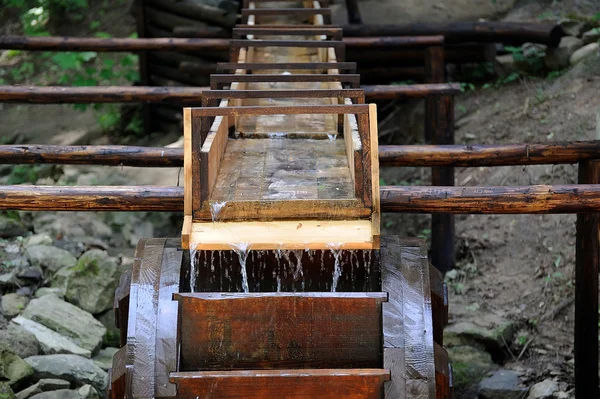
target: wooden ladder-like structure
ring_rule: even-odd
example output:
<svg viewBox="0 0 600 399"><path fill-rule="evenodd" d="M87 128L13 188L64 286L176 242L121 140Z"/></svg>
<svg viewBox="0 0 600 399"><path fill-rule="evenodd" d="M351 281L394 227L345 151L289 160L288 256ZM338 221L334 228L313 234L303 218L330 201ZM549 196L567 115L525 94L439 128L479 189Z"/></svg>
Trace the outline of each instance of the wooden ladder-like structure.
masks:
<svg viewBox="0 0 600 399"><path fill-rule="evenodd" d="M447 298L441 275L428 265L426 249L421 241L401 241L398 237L379 238L380 213L376 106L365 104L364 91L359 89L359 75L352 73L356 66L343 61L344 49L339 28L329 25L330 11L319 1L269 2L258 0L244 2L243 24L234 29L230 62L218 65L220 70L235 73L211 75L211 90L203 93L203 108L184 108L185 133L184 176L185 185L184 226L180 240L152 239L139 241L133 269L122 278L114 303L122 347L114 358L109 395L113 398L445 398L450 396L450 374L441 332L447 317ZM291 8L273 8L283 3Z"/></svg>

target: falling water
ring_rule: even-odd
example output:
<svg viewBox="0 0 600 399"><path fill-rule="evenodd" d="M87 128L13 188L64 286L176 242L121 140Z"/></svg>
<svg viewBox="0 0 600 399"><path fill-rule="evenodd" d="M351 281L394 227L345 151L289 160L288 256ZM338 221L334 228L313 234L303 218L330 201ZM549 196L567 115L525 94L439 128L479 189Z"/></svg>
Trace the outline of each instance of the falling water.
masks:
<svg viewBox="0 0 600 399"><path fill-rule="evenodd" d="M334 268L332 281L331 292L336 292L339 279L341 275L341 267L340 263L341 257L341 249L342 243L327 243L327 247L331 250L334 257Z"/></svg>
<svg viewBox="0 0 600 399"><path fill-rule="evenodd" d="M301 277L301 281L302 291L304 291L305 285L302 261L303 250L294 250L293 252L297 260L296 264L296 268L294 272L294 280L297 281Z"/></svg>
<svg viewBox="0 0 600 399"><path fill-rule="evenodd" d="M238 257L241 271L242 281L242 287L244 292L249 294L249 286L247 272L246 267L246 263L248 252L250 248L250 243L238 243L236 244L229 244L233 250L234 250Z"/></svg>
<svg viewBox="0 0 600 399"><path fill-rule="evenodd" d="M196 284L197 262L196 257L198 250L196 249L200 243L192 241L190 244L190 251L189 249L190 255L190 289L192 293L196 291Z"/></svg>
<svg viewBox="0 0 600 399"><path fill-rule="evenodd" d="M210 207L212 222L214 223L218 221L219 221L219 217L220 213L225 206L227 205L227 201L218 201L216 202L212 202L210 203Z"/></svg>

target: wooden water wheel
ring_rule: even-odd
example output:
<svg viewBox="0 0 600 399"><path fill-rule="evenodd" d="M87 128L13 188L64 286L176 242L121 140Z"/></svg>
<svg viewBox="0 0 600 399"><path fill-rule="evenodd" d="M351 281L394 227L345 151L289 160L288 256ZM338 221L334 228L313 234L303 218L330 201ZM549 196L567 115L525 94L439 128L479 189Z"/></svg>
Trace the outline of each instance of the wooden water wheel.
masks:
<svg viewBox="0 0 600 399"><path fill-rule="evenodd" d="M181 239L144 239L138 245L132 270L122 278L115 300L116 321L121 332L121 350L115 355L111 377L110 398L449 398L451 375L441 333L447 318L447 297L441 275L429 265L423 241L379 236L380 209L376 106L366 105L357 75L341 73L344 51L339 29L328 25L329 10L320 6L327 2L268 2L257 0L244 3L243 24L234 29L229 62L218 67L235 73L211 75L211 90L203 93L203 107L184 109L185 143L185 200L184 223Z"/></svg>

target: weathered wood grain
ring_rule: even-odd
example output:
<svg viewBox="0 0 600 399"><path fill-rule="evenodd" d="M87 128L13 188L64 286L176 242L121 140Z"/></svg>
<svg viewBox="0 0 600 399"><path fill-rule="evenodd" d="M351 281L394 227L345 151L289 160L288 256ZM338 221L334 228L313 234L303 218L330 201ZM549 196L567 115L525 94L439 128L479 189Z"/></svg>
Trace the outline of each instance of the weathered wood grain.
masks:
<svg viewBox="0 0 600 399"><path fill-rule="evenodd" d="M247 294L207 293L203 294L176 294L175 299L179 301L179 323L181 351L179 371L235 369L257 370L262 369L323 368L381 368L381 304L388 296L383 293L258 293Z"/></svg>
<svg viewBox="0 0 600 399"><path fill-rule="evenodd" d="M232 398L259 399L269 399L281 398L284 391L286 398L295 399L337 399L341 398L354 399L382 399L381 386L389 377L389 372L382 369L352 369L348 370L316 369L304 369L302 370L267 370L261 371L199 372L173 373L170 378L178 385L178 396L182 399L195 399L199 397L210 397L216 399Z"/></svg>

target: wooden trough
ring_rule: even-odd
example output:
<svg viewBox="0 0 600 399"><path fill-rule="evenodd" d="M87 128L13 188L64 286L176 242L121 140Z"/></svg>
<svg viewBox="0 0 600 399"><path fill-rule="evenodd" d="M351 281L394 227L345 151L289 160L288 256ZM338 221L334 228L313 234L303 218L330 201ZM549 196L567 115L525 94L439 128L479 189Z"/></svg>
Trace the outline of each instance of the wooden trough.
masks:
<svg viewBox="0 0 600 399"><path fill-rule="evenodd" d="M202 93L202 108L184 108L184 222L181 240L150 239L139 242L133 268L121 281L114 304L122 346L114 359L109 392L111 398L449 398L451 379L447 355L442 346L442 329L447 320L447 296L441 275L429 265L423 241L402 241L396 237L380 238L380 196L376 106L365 104L365 92L359 88L359 75L343 73L344 43L323 30L330 11L319 8L319 2L290 2L297 8L269 8L270 2L251 3L241 14L250 28L239 28L231 45L229 73L211 76L211 89ZM282 39L275 30L260 30L261 25L292 23L302 36ZM268 68L255 67L263 62Z"/></svg>

